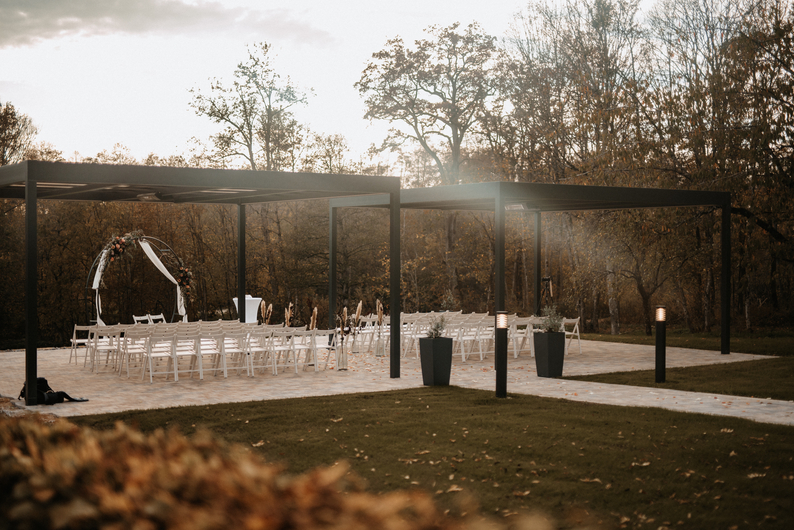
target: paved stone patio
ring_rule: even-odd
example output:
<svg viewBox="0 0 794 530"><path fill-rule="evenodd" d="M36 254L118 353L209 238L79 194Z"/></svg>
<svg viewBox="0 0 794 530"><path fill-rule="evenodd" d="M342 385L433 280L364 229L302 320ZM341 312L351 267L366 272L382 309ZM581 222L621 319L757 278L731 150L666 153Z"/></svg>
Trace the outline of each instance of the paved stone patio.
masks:
<svg viewBox="0 0 794 530"><path fill-rule="evenodd" d="M422 382L418 359L412 355L401 360L401 378L390 379L388 357L379 358L369 354L350 354L348 371L326 370L248 376L229 372L228 378L206 374L204 381L184 376L177 382L161 378L152 384L141 381L140 376L128 379L109 372L93 373L79 363L69 363L69 349L39 350L38 374L47 378L52 388L65 391L75 397L88 397L90 402L28 407L33 410L55 414L63 417L144 409L367 392L420 387ZM739 417L761 422L794 425L794 402L564 380L537 377L533 360L527 352L514 359L511 352L509 356L508 392L614 405L658 407L683 412L692 412ZM582 354L574 343L564 365L564 376L622 371L655 369L654 347L582 340ZM462 362L458 356L453 361L451 384L463 387L495 391L495 376L492 353L481 362L477 356ZM772 358L765 356L733 353L724 356L717 352L677 348L667 348L667 368ZM24 351L0 352L0 396L16 398L24 380ZM15 403L24 408L22 400Z"/></svg>

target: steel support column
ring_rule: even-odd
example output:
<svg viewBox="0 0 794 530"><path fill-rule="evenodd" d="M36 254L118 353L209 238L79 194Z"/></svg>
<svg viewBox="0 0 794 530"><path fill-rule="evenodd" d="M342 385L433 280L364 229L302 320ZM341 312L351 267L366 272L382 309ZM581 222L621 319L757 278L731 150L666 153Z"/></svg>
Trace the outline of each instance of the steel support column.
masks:
<svg viewBox="0 0 794 530"><path fill-rule="evenodd" d="M505 220L506 214L504 196L500 190L495 200L494 209L495 253L495 309L494 313L495 317L494 329L495 337L495 355L496 397L501 398L506 397L507 379L507 328L499 325L499 314L505 311ZM502 315L506 322L507 315Z"/></svg>
<svg viewBox="0 0 794 530"><path fill-rule="evenodd" d="M238 316L241 322L246 322L246 277L245 273L246 269L245 257L246 253L245 243L246 227L246 205L241 202L238 206L238 284L237 292L238 302Z"/></svg>
<svg viewBox="0 0 794 530"><path fill-rule="evenodd" d="M329 210L329 257L328 280L328 309L329 313L328 318L328 330L334 330L336 326L337 285L337 234L338 220L337 222L338 209L330 205Z"/></svg>
<svg viewBox="0 0 794 530"><path fill-rule="evenodd" d="M36 181L26 180L25 185L25 303L24 307L26 328L25 347L26 354L25 358L26 394L25 401L26 405L37 405L37 353L38 331L37 304L37 187Z"/></svg>
<svg viewBox="0 0 794 530"><path fill-rule="evenodd" d="M400 226L400 191L390 193L390 248L389 252L390 294L390 378L400 378L400 368L401 342L400 338L401 324L401 298L400 281L401 277Z"/></svg>
<svg viewBox="0 0 794 530"><path fill-rule="evenodd" d="M495 311L505 311L505 214L506 216L504 195L500 191L495 200L494 220L495 226L495 286L494 290L495 296Z"/></svg>
<svg viewBox="0 0 794 530"><path fill-rule="evenodd" d="M541 305L541 242L542 234L541 211L535 212L533 245L534 249L533 286L534 284L534 315L540 315Z"/></svg>
<svg viewBox="0 0 794 530"><path fill-rule="evenodd" d="M721 289L720 293L721 315L721 354L730 354L730 318L731 296L730 288L731 270L731 207L729 203L722 206L721 247Z"/></svg>

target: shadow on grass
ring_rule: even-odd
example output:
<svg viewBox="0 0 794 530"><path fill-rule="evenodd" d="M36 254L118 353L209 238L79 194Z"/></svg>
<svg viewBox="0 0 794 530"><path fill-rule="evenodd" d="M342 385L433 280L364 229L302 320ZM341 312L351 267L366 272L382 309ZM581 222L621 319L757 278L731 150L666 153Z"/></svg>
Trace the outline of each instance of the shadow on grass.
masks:
<svg viewBox="0 0 794 530"><path fill-rule="evenodd" d="M781 400L794 401L794 357L787 357L732 363L666 369L665 383L655 383L655 372L651 370L600 374L566 377L567 379L636 386L669 389Z"/></svg>
<svg viewBox="0 0 794 530"><path fill-rule="evenodd" d="M731 336L730 351L737 353L748 353L762 355L785 356L794 356L794 331L786 329L760 330L751 332L745 331L740 332L732 331ZM714 351L720 351L721 346L719 329L708 333L691 333L686 330L667 328L666 339L668 347L678 347ZM581 339L611 342L650 345L655 345L655 336L648 336L638 330L618 335L591 333L581 333Z"/></svg>
<svg viewBox="0 0 794 530"><path fill-rule="evenodd" d="M507 515L526 509L541 509L563 520L587 517L606 526L651 527L682 525L692 528L766 527L791 528L794 523L794 464L791 451L793 427L760 424L741 419L679 413L658 409L607 406L520 395L497 401L490 392L449 387L143 411L73 418L73 422L106 430L119 420L147 431L174 426L188 434L205 427L228 441L239 443L272 461L281 461L294 473L346 459L368 483L371 490L383 492L399 488L421 488L434 493L439 503L454 511L460 505L456 499L468 493L478 500L485 512Z"/></svg>

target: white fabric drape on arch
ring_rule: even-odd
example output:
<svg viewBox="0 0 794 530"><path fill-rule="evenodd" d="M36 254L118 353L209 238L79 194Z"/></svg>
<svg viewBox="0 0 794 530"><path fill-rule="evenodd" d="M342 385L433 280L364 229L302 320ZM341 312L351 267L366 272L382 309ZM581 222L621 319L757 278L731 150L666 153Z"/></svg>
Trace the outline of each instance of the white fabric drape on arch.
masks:
<svg viewBox="0 0 794 530"><path fill-rule="evenodd" d="M109 249L104 249L101 255L100 261L95 274L92 287L95 291L95 295L97 312L97 324L104 326L105 324L101 318L101 300L99 292L99 288L101 281L101 279L107 264Z"/></svg>
<svg viewBox="0 0 794 530"><path fill-rule="evenodd" d="M150 260L164 276L176 286L177 309L184 323L188 321L181 289L177 281L168 271L151 247L150 243L142 239L138 242L146 255ZM101 300L99 290L101 279L107 264L109 250L105 249L100 257L100 263L95 274L93 284L93 288L96 294L97 320L97 324L101 325L105 325L101 318Z"/></svg>

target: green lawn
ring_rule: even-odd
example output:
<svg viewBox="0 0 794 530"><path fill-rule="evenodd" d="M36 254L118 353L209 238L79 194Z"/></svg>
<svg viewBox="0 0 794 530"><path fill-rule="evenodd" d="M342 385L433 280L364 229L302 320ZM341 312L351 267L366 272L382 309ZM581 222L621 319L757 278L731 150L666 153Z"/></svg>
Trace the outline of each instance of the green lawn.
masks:
<svg viewBox="0 0 794 530"><path fill-rule="evenodd" d="M655 384L654 371L621 372L583 376L566 377L570 379L647 387L667 388L681 390L794 401L794 332L790 330L767 330L763 331L733 333L731 339L731 351L737 353L747 353L778 356L780 358L727 364L666 369L666 383ZM720 351L720 332L694 334L681 330L667 330L667 346ZM655 337L649 337L638 331L620 335L583 334L582 339L649 345L655 344Z"/></svg>
<svg viewBox="0 0 794 530"><path fill-rule="evenodd" d="M133 424L148 432L163 427L177 427L188 435L203 427L229 441L239 443L271 461L282 461L292 473L346 459L374 492L417 487L434 493L439 503L455 512L472 510L472 498L481 504L482 511L503 516L526 509L538 509L557 517L564 527L580 527L587 523L634 528L794 528L794 427L761 424L739 419L673 412L660 409L617 407L518 395L497 401L492 393L454 387L425 389L120 413L72 419L77 423L107 430L117 421Z"/></svg>
<svg viewBox="0 0 794 530"><path fill-rule="evenodd" d="M566 377L568 379L647 387L664 388L679 390L794 401L794 357L783 357L771 359L681 368L666 368L665 383L655 383L655 370L612 373Z"/></svg>
<svg viewBox="0 0 794 530"><path fill-rule="evenodd" d="M731 352L781 356L794 356L794 330L784 329L775 330L759 330L752 332L742 332L732 331L730 348ZM721 350L719 330L708 333L693 333L680 329L666 329L666 342L668 346L717 351ZM647 336L642 332L633 330L619 335L588 333L581 333L581 339L623 343L655 345L655 336Z"/></svg>

